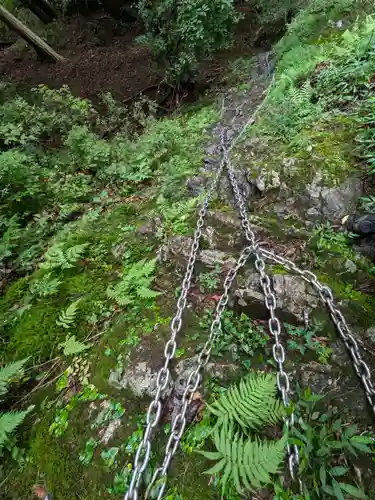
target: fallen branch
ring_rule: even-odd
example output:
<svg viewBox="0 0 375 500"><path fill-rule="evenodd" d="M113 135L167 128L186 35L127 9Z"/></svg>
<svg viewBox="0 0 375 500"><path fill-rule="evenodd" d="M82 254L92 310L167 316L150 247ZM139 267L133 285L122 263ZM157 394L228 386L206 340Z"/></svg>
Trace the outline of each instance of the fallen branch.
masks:
<svg viewBox="0 0 375 500"><path fill-rule="evenodd" d="M13 15L4 7L0 4L0 21L4 22L9 28L15 32L35 49L39 56L45 59L50 60L55 62L59 62L66 61L64 57L60 55L41 38Z"/></svg>

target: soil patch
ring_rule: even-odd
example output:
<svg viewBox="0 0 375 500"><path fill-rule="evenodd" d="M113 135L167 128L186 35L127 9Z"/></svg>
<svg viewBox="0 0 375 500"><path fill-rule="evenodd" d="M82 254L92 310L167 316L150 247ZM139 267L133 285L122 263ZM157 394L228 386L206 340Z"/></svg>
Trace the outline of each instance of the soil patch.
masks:
<svg viewBox="0 0 375 500"><path fill-rule="evenodd" d="M120 24L109 16L101 12L87 17L77 16L63 20L48 29L54 32L46 37L57 51L69 60L63 63L40 62L34 50L19 42L14 46L3 49L0 53L0 77L23 87L31 87L43 83L55 89L67 84L76 95L94 100L102 92L110 91L117 100L128 99L151 85L156 84L162 79L161 73L157 70L148 49L136 43L135 39L141 33L140 27L135 24Z"/></svg>
<svg viewBox="0 0 375 500"><path fill-rule="evenodd" d="M63 19L37 30L59 53L68 59L63 63L41 62L34 51L21 40L10 47L0 47L0 78L24 88L28 88L41 84L54 88L59 88L63 85L68 85L74 94L95 101L101 93L109 91L118 101L126 101L142 93L161 103L171 89L158 87L164 76L163 70L156 66L149 49L136 43L136 38L143 32L139 24L119 22L104 12L97 12L85 16L77 15ZM187 89L185 94L177 99L178 103L195 100L207 88L223 83L222 78L227 71L230 60L240 56L248 56L260 50L255 48L257 39L263 32L262 28L257 27L251 22L252 16L248 16L238 27L235 43L232 49L215 55L213 59L202 63L195 85Z"/></svg>

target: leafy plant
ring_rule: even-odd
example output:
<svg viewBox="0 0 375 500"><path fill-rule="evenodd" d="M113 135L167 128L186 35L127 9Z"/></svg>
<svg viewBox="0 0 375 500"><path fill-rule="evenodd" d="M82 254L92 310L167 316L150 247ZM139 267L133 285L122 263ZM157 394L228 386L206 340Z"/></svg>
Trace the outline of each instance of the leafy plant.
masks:
<svg viewBox="0 0 375 500"><path fill-rule="evenodd" d="M66 340L58 345L63 350L63 354L66 356L79 354L83 352L91 347L91 345L83 343L79 341L77 341L75 336L73 335L67 335ZM69 325L68 328L70 327Z"/></svg>
<svg viewBox="0 0 375 500"><path fill-rule="evenodd" d="M85 449L79 455L79 459L82 464L86 466L90 464L94 455L95 450L99 444L97 440L93 438L90 438L85 444Z"/></svg>
<svg viewBox="0 0 375 500"><path fill-rule="evenodd" d="M64 249L64 243L57 243L50 247L47 251L44 256L45 261L39 266L43 269L52 270L60 268L63 269L69 269L74 267L77 261L81 259L89 243L85 243L77 245Z"/></svg>
<svg viewBox="0 0 375 500"><path fill-rule="evenodd" d="M179 201L172 203L161 194L156 201L157 209L160 215L163 219L163 224L157 229L156 236L161 239L163 239L171 235L188 233L191 228L191 224L188 223L191 216L195 211L198 199L196 198L191 198L186 201Z"/></svg>
<svg viewBox="0 0 375 500"><path fill-rule="evenodd" d="M287 340L287 343L289 348L297 351L303 355L309 350L316 353L319 362L326 364L330 356L334 351L316 338L316 334L319 330L318 328L310 327L298 327L284 322L284 326L288 334L291 338Z"/></svg>
<svg viewBox="0 0 375 500"><path fill-rule="evenodd" d="M220 278L221 270L219 265L216 265L215 269L213 271L200 273L198 278L200 286L203 292L208 291L212 291L216 289L220 281Z"/></svg>
<svg viewBox="0 0 375 500"><path fill-rule="evenodd" d="M1 455L4 449L11 451L15 444L11 440L12 435L19 426L24 420L27 415L31 412L34 406L30 406L26 410L20 411L16 411L0 412L0 453ZM20 377L22 375L24 366L28 360L28 358L16 361L8 364L0 368L0 401L4 400L4 395L6 395L8 391L9 385L16 377Z"/></svg>
<svg viewBox="0 0 375 500"><path fill-rule="evenodd" d="M66 329L70 328L74 325L75 317L77 313L79 302L80 304L80 298L78 300L72 303L63 311L59 315L58 319L56 320L56 324ZM65 348L67 344L73 347L74 343L73 337L68 337L65 343Z"/></svg>
<svg viewBox="0 0 375 500"><path fill-rule="evenodd" d="M221 335L217 340L212 353L217 356L225 356L229 351L234 361L238 361L244 356L252 357L257 350L264 350L268 342L269 337L261 325L257 325L245 314L238 315L232 311L225 311L222 316L222 320ZM207 328L211 320L211 313L207 313L200 322L201 328ZM197 350L202 346L198 345Z"/></svg>
<svg viewBox="0 0 375 500"><path fill-rule="evenodd" d="M276 398L276 377L270 374L250 374L237 384L232 386L225 392L208 408L217 418L212 437L213 443L217 451L213 452L205 451L197 451L209 459L218 462L204 474L215 474L222 472L220 480L223 496L228 482L233 483L237 492L241 494L271 482L271 475L277 473L284 455L287 438L285 433L281 439L274 441L260 440L258 435L253 440L250 433L255 430L258 434L260 427L277 423L283 418L284 412L282 405Z"/></svg>
<svg viewBox="0 0 375 500"><path fill-rule="evenodd" d="M108 297L115 300L119 305L123 306L131 304L138 298L145 300L157 297L160 293L151 289L151 284L154 278L151 276L155 269L156 263L156 258L147 262L145 258L124 268L124 275L121 281L112 287L108 287L107 292Z"/></svg>
<svg viewBox="0 0 375 500"><path fill-rule="evenodd" d="M216 51L229 47L232 40L232 31L239 18L232 0L215 0L208 2L201 0L189 0L181 3L174 0L162 0L153 5L146 0L139 0L137 7L147 33L140 38L140 42L149 45L158 61L166 68L167 77L170 81L187 82L197 68L199 61L205 57L211 56Z"/></svg>
<svg viewBox="0 0 375 500"><path fill-rule="evenodd" d="M291 432L291 442L299 446L300 460L300 469L304 479L304 487L305 498L327 498L327 495L343 500L346 496L364 499L368 498L359 486L353 484L353 476L351 466L351 459L357 458L359 453L372 455L374 442L372 436L365 434L359 434L359 429L355 424L345 425L341 418L334 420L327 414L316 409L316 404L324 398L313 394L307 388L300 396L296 409L300 431L296 426Z"/></svg>

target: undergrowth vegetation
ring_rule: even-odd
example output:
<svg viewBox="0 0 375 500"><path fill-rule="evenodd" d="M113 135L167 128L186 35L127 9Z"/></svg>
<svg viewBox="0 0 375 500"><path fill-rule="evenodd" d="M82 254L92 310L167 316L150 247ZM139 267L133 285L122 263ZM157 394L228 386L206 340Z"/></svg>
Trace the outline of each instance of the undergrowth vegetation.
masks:
<svg viewBox="0 0 375 500"><path fill-rule="evenodd" d="M219 119L218 106L196 103L160 119L156 104L143 96L127 107L115 101L109 92L102 95L99 106L73 95L68 88L53 90L42 85L29 91L0 83L0 109L0 410L0 485L7 500L27 499L33 482L43 483L56 500L122 498L130 485L133 457L142 439L156 371L161 362L176 301L181 295L181 257L189 256L188 237L193 234L200 197L189 194L187 180L199 172L205 158L203 145L210 129ZM213 362L203 388L197 387L191 400L198 410L189 421L179 446L165 500L194 500L218 497L237 500L257 490L267 499L371 498L375 490L361 464L373 461L374 441L364 425L343 422L352 409L332 406L330 400L298 386L300 362L313 385L323 372L330 374L329 390L335 390L335 365L342 363L326 321L290 314L296 324L284 320L282 334L287 356L283 366L290 377L295 401L285 409L278 394L273 339L268 330L268 318L249 317L241 301L228 300L233 307L222 314L220 333L211 353ZM319 171L327 189L340 183L362 166L371 192L375 163L374 129L375 21L372 2L365 0L245 2L245 7L266 24L284 22L295 14L275 48L276 70L255 125L250 129L251 155L239 140L236 159L245 157L247 167L275 169L296 193ZM233 1L138 2L138 10L147 29L143 38L166 67L166 81L188 82L202 59L230 45L232 30L240 18ZM320 279L329 284L343 305L358 308L350 323L371 326L374 315L374 299L357 288L358 281L375 269L352 248L352 236L323 221L305 230L293 226L292 246L300 247L304 265L311 264ZM203 348L231 261L212 265L193 275L186 317L190 328L175 351L178 377ZM172 416L182 399L172 394L152 450L146 480L152 476L163 451ZM299 446L302 492L289 480L285 466L286 444ZM254 70L255 57L232 64L234 80L238 70L243 93L253 89L242 77ZM212 227L203 237L210 256L220 244L220 231ZM262 197L254 222L261 224L265 220ZM214 210L225 216L228 208L215 199ZM372 193L361 200L371 210L375 204ZM294 410L296 426L289 428L285 421ZM235 237L225 240L230 251L236 246ZM274 265L274 274L286 274L285 269ZM216 462L205 475L207 459ZM136 382L143 377L147 379L140 389ZM287 255L288 246L283 239L282 250ZM182 244L176 251L170 241ZM150 497L157 498L157 484ZM287 229L294 223L285 217Z"/></svg>

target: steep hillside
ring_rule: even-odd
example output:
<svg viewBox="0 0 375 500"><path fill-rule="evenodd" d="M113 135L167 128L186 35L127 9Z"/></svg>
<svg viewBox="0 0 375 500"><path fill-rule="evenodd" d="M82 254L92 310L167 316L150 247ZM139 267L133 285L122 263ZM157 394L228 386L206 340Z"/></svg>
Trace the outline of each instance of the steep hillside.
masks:
<svg viewBox="0 0 375 500"><path fill-rule="evenodd" d="M194 103L159 119L155 103L142 95L129 109L106 94L100 108L64 88L56 91L42 85L29 92L4 83L0 86L1 280L0 319L2 364L26 359L23 369L0 369L0 452L4 459L0 467L0 485L6 500L30 499L32 487L40 499L47 491L54 500L123 498L130 486L136 451L150 422L154 422L152 448L139 487L140 499L163 460L165 447L174 448L167 484L163 475L156 476L148 497L173 500L230 499L374 498L375 492L373 423L375 412L373 377L375 347L374 220L375 198L373 180L375 153L375 14L373 2L365 0L313 0L299 10L271 51L233 59L213 89ZM17 423L15 411L27 411Z"/></svg>

